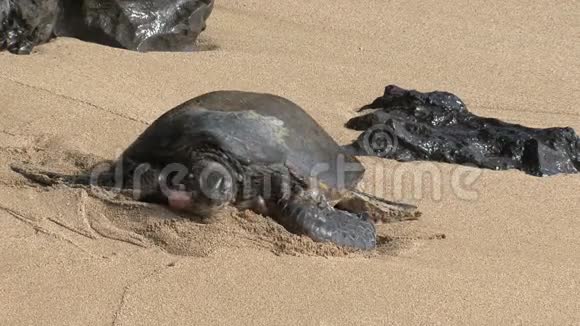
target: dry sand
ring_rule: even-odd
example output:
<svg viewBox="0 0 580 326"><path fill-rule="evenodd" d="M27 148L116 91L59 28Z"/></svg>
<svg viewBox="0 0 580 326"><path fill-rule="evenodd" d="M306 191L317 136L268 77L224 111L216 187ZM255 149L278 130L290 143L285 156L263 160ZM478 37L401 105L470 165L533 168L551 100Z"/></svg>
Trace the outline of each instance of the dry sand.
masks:
<svg viewBox="0 0 580 326"><path fill-rule="evenodd" d="M577 2L497 1L348 1L288 2L219 0L203 37L205 43L218 45L218 50L194 53L135 53L63 38L37 48L31 56L0 55L0 325L198 325L221 324L301 325L468 324L580 325L580 175L535 178L516 171L491 172L444 164L400 163L364 158L368 170L362 187L383 197L417 203L424 216L418 221L378 227L384 242L375 254L354 254L291 235L263 217L227 211L209 225L187 220L158 206L115 206L78 189L32 187L7 167L10 162L28 161L71 172L101 158L112 159L152 121L168 109L192 97L220 88L269 92L285 96L303 107L342 144L357 136L342 125L355 114L354 110L378 97L388 83L421 90L446 90L459 95L473 112L531 126L571 126L580 132L580 41L580 7ZM428 183L414 182L431 173Z"/></svg>

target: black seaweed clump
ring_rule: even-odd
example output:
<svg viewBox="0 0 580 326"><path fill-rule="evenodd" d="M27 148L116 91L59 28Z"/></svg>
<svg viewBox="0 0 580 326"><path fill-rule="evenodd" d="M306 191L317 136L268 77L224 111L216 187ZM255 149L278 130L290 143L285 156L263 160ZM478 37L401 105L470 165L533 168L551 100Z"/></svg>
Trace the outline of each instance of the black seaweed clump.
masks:
<svg viewBox="0 0 580 326"><path fill-rule="evenodd" d="M407 90L394 85L390 85L385 88L384 95L364 107L360 111L373 110L365 115L352 118L346 124L347 128L363 131L353 143L344 147L349 153L362 156L375 156L402 161L433 161L469 165L496 170L517 169L534 176L546 176L559 174L577 173L580 169L580 140L573 129L568 127L532 128L517 124L507 123L497 119L478 116L469 112L461 99L449 92L437 91L423 93L415 90Z"/></svg>

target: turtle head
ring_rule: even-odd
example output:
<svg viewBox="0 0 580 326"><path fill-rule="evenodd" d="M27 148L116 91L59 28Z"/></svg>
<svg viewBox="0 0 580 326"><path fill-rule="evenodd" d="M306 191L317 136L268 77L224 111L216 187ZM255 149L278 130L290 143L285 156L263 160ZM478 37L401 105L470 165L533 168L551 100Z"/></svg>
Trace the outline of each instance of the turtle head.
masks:
<svg viewBox="0 0 580 326"><path fill-rule="evenodd" d="M190 171L186 174L180 177L176 175L172 178L169 178L170 174L161 173L159 177L159 184L163 193L167 198L169 206L174 209L187 211L203 217L208 217L218 210L231 203L235 200L236 196L237 188L235 175L227 163L220 162L209 159L203 158L192 162Z"/></svg>

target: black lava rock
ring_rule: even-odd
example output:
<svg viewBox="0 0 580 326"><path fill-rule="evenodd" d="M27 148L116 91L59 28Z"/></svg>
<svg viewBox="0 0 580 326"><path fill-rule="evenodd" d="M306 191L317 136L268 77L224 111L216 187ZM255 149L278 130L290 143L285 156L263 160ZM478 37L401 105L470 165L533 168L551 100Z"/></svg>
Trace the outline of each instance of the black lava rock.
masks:
<svg viewBox="0 0 580 326"><path fill-rule="evenodd" d="M57 36L65 36L115 47L144 52L149 51L195 51L195 41L206 26L206 22L213 9L214 0L0 0L0 49L7 49L14 54L29 54L34 46L44 43Z"/></svg>
<svg viewBox="0 0 580 326"><path fill-rule="evenodd" d="M361 156L375 156L402 161L414 161L421 160L473 165L483 168L498 170L518 169L535 176L545 176L563 173L577 173L580 169L580 139L572 128L531 128L516 124L507 123L493 118L480 117L469 112L462 100L453 94L447 92L437 91L423 93L415 90L406 90L394 85L390 85L385 88L384 95L378 98L372 103L364 107L360 111L373 110L365 115L352 118L346 124L347 128L362 131L357 140L344 148L349 152Z"/></svg>
<svg viewBox="0 0 580 326"><path fill-rule="evenodd" d="M0 0L0 50L6 49L10 52L16 54L29 54L35 45L46 42L53 37L53 30L58 17L59 7L59 0Z"/></svg>

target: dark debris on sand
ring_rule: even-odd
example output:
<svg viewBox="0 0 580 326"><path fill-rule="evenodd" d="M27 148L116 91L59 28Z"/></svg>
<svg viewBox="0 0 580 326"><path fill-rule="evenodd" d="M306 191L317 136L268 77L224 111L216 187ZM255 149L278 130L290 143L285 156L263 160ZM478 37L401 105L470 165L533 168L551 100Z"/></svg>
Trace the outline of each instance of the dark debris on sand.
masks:
<svg viewBox="0 0 580 326"><path fill-rule="evenodd" d="M357 140L344 148L348 151L359 156L375 156L402 161L433 161L469 165L496 170L518 169L528 174L536 176L576 173L580 170L580 139L572 128L567 127L539 128L531 128L517 124L507 123L497 119L478 116L470 112L460 98L450 92L436 91L423 93L415 90L407 90L394 85L390 85L385 88L384 95L359 110L367 113L349 120L346 125L350 129L362 131Z"/></svg>

